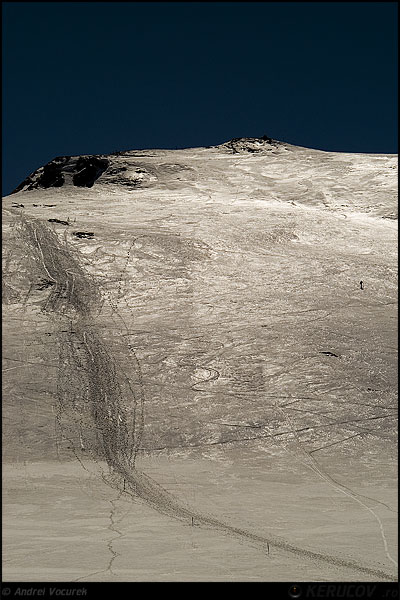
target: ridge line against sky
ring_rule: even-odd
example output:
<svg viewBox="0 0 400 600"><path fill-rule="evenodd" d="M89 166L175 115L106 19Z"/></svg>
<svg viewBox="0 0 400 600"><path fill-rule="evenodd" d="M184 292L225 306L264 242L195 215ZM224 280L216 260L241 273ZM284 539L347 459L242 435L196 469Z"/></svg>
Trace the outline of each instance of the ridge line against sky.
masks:
<svg viewBox="0 0 400 600"><path fill-rule="evenodd" d="M397 2L182 2L129 2L125 3L97 2L95 12L90 2L3 2L3 195L9 194L26 176L58 155L108 154L117 150L213 146L235 137L257 137L266 134L275 139L299 146L331 151L397 154Z"/></svg>

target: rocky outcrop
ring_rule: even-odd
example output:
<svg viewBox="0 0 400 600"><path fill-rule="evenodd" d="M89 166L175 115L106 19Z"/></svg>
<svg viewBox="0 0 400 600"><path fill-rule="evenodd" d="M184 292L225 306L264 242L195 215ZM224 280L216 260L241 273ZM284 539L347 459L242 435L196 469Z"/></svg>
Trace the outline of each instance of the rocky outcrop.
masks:
<svg viewBox="0 0 400 600"><path fill-rule="evenodd" d="M245 137L239 138L234 138L216 147L226 149L233 153L258 153L268 151L280 144L281 143L271 138L264 134L261 138L249 138Z"/></svg>
<svg viewBox="0 0 400 600"><path fill-rule="evenodd" d="M16 193L22 191L29 191L42 188L61 187L68 182L80 187L92 187L95 182L109 166L109 160L103 157L95 156L90 156L72 157L62 156L54 159L28 176L12 193Z"/></svg>

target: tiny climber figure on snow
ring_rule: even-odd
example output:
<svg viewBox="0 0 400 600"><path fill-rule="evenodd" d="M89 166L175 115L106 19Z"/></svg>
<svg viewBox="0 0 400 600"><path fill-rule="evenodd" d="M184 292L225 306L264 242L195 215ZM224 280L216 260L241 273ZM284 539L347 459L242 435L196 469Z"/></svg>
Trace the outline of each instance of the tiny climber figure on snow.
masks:
<svg viewBox="0 0 400 600"><path fill-rule="evenodd" d="M364 288L363 282L361 279L360 284L360 289L363 290Z"/></svg>

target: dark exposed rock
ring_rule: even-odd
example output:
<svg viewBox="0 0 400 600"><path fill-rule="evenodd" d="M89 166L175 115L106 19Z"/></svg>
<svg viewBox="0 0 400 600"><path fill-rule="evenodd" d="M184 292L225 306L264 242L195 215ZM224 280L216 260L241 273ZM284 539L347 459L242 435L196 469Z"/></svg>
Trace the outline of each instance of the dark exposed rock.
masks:
<svg viewBox="0 0 400 600"><path fill-rule="evenodd" d="M227 149L234 154L242 152L253 153L258 153L272 150L275 147L280 143L265 135L259 138L249 138L245 137L239 138L234 138L226 142L219 147Z"/></svg>
<svg viewBox="0 0 400 600"><path fill-rule="evenodd" d="M93 239L94 235L94 232L74 232L73 235L79 238Z"/></svg>
<svg viewBox="0 0 400 600"><path fill-rule="evenodd" d="M58 165L50 163L43 167L43 172L37 182L39 187L47 188L52 187L61 187L64 183L64 178Z"/></svg>
<svg viewBox="0 0 400 600"><path fill-rule="evenodd" d="M16 193L26 188L26 190L31 190L39 188L60 187L64 184L64 178L61 171L61 167L63 163L60 159L55 159L43 167L41 167L36 171L27 177L12 193ZM64 158L64 162L68 159Z"/></svg>
<svg viewBox="0 0 400 600"><path fill-rule="evenodd" d="M48 219L48 222L52 222L60 224L69 226L69 223L66 221L60 220L56 218L55 218Z"/></svg>
<svg viewBox="0 0 400 600"><path fill-rule="evenodd" d="M107 168L109 164L108 159L103 159L93 156L89 157L80 157L76 164L77 173L73 177L73 183L75 186L86 187L92 187L94 183Z"/></svg>
<svg viewBox="0 0 400 600"><path fill-rule="evenodd" d="M61 156L54 159L44 166L38 169L24 180L11 194L23 191L28 191L40 188L60 187L64 185L67 176L72 177L72 183L77 186L84 187L92 187L94 183L107 168L110 162L106 159L95 156L69 157Z"/></svg>
<svg viewBox="0 0 400 600"><path fill-rule="evenodd" d="M338 357L338 355L336 355L336 354L329 351L321 351L323 352L319 352L322 354L333 357Z"/></svg>

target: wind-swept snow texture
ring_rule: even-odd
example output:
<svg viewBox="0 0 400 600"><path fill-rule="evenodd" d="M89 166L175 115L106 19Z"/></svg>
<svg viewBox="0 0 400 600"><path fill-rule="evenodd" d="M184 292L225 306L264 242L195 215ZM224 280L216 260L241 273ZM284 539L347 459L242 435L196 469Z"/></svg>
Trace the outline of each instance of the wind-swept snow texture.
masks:
<svg viewBox="0 0 400 600"><path fill-rule="evenodd" d="M40 581L393 581L397 579L396 445L397 441L397 156L333 153L292 146L266 137L234 139L215 147L178 150L136 150L104 156L58 157L26 178L3 202L3 341L4 580Z"/></svg>

